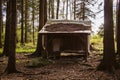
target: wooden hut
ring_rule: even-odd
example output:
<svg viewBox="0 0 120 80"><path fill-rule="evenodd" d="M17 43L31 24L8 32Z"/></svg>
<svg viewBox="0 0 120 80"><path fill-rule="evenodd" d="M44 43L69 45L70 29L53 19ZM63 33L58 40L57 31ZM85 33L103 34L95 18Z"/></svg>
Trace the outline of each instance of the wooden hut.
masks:
<svg viewBox="0 0 120 80"><path fill-rule="evenodd" d="M84 55L84 57L87 61L87 57L89 53L89 41L91 30L91 22L89 21L81 21L65 20L49 20L45 25L39 32L42 36L42 43L43 49L47 51L48 55L53 56L59 57L61 52L67 52L78 53Z"/></svg>

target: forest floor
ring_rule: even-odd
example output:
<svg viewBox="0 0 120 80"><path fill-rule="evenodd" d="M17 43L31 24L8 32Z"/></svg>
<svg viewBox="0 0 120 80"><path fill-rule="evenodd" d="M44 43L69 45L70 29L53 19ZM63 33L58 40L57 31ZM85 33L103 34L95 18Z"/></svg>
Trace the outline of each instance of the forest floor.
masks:
<svg viewBox="0 0 120 80"><path fill-rule="evenodd" d="M51 60L51 63L45 66L39 67L30 68L32 67L26 67L26 64L32 59L27 57L26 58L26 53L16 54L17 58L17 65L16 63L17 70L21 71L22 73L7 74L3 73L6 67L7 62L7 58L5 57L1 57L0 60L0 80L120 80L120 70L115 71L115 72L113 75L112 73L110 74L106 72L98 71L97 72L96 68L100 62L102 58L102 57L103 56L96 53L100 53L96 51L93 51L90 55L87 62L83 61L82 59L77 57L71 58L61 58L57 60Z"/></svg>

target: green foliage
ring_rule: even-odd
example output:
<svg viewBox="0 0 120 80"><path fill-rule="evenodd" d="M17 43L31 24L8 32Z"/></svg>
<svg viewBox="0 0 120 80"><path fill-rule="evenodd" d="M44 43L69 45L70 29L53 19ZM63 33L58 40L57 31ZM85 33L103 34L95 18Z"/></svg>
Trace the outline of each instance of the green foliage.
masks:
<svg viewBox="0 0 120 80"><path fill-rule="evenodd" d="M97 35L92 35L92 36L90 41L92 46L96 49L102 51L103 49L103 37L100 36L96 34Z"/></svg>
<svg viewBox="0 0 120 80"><path fill-rule="evenodd" d="M36 46L32 44L32 42L28 43L24 44L26 45L21 45L19 42L17 45L16 52L19 53L33 53L35 51L36 47Z"/></svg>
<svg viewBox="0 0 120 80"><path fill-rule="evenodd" d="M31 53L35 52L35 49L26 49L20 48L15 50L17 51L15 52L20 53Z"/></svg>
<svg viewBox="0 0 120 80"><path fill-rule="evenodd" d="M0 49L0 54L2 54L3 50L4 49Z"/></svg>
<svg viewBox="0 0 120 80"><path fill-rule="evenodd" d="M91 36L91 41L90 39L91 43L97 43L102 41L104 39L102 37L96 34Z"/></svg>
<svg viewBox="0 0 120 80"><path fill-rule="evenodd" d="M18 25L17 32L17 37L18 43L16 45L16 53L33 53L35 51L36 47L36 45L33 45L32 40L32 32L29 32L29 38L28 36L29 41L30 42L26 43L23 45L20 44L20 41L21 37L20 39L21 33L21 29ZM103 37L100 37L102 36L95 34L97 35L92 35L90 41L93 47L98 50L103 50ZM38 32L36 29L35 34L35 42L37 42L37 36ZM4 35L5 33L2 34L2 40L4 44ZM0 55L2 53L3 49L0 49Z"/></svg>
<svg viewBox="0 0 120 80"><path fill-rule="evenodd" d="M21 35L21 27L19 25L17 28L17 33L16 31L17 35L17 40L16 49L16 53L33 53L35 51L36 47L36 45L33 45L32 40L32 32L29 32L29 34L28 38L29 42L24 44L25 45L21 45L20 43ZM2 34L2 43L4 44L5 34L5 28L4 31ZM35 42L37 42L36 39L37 41L37 37L38 31L35 31ZM3 51L3 48L1 49L0 50L0 55ZM3 46L4 46L4 45L3 45Z"/></svg>
<svg viewBox="0 0 120 80"><path fill-rule="evenodd" d="M36 47L36 46L32 44L32 42L28 43L24 44L26 45L22 45L19 43L17 43L16 49L16 53L33 53L35 51ZM0 49L0 55L3 51L3 49Z"/></svg>
<svg viewBox="0 0 120 80"><path fill-rule="evenodd" d="M17 32L17 42L20 42L21 40L21 27L18 26L17 30L16 34ZM28 42L32 42L33 40L32 35L33 37L32 30L29 30L28 33ZM38 32L36 28L35 30L35 34L34 32L35 40L36 41L37 40L37 36ZM30 26L29 27L30 29Z"/></svg>
<svg viewBox="0 0 120 80"><path fill-rule="evenodd" d="M96 3L97 0L79 0L81 1L78 0L76 6L77 4L76 9L76 14L78 18L84 20L85 19L89 19L89 17L94 18L96 17L96 15L94 11L93 12L92 8Z"/></svg>

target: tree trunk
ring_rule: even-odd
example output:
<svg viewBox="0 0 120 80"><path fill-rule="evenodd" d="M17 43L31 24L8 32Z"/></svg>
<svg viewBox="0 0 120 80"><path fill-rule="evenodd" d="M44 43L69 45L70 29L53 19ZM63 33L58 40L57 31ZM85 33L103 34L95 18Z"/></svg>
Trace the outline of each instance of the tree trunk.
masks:
<svg viewBox="0 0 120 80"><path fill-rule="evenodd" d="M48 9L49 13L48 16L50 20L51 18L51 1L49 0L48 2L49 6Z"/></svg>
<svg viewBox="0 0 120 80"><path fill-rule="evenodd" d="M111 0L104 0L104 48L103 59L99 66L98 65L98 70L105 70L110 72L114 70L116 68L118 67L115 65L117 65L116 62L115 57L116 59L114 44L114 40L113 25L113 1Z"/></svg>
<svg viewBox="0 0 120 80"><path fill-rule="evenodd" d="M46 3L45 2L47 1L43 0L39 0L39 27L38 31L40 31L44 25L45 24L44 20L45 22L45 18L44 14L47 14L43 12L45 12L44 9L45 9L45 5ZM42 38L41 34L38 34L37 45L36 51L32 54L29 56L32 57L41 56L41 55L43 51L42 42ZM46 4L46 6L47 6L47 5Z"/></svg>
<svg viewBox="0 0 120 80"><path fill-rule="evenodd" d="M44 5L44 25L47 21L47 0L45 0Z"/></svg>
<svg viewBox="0 0 120 80"><path fill-rule="evenodd" d="M15 56L16 42L16 19L17 21L16 16L16 0L10 0L8 1L10 4L10 11L9 15L10 13L9 19L10 17L10 27L9 25L10 29L10 38L8 39L9 41L10 42L8 47L10 48L9 53L10 51L9 55L7 68L6 68L5 72L9 73L13 73L17 72L16 67L16 60Z"/></svg>
<svg viewBox="0 0 120 80"><path fill-rule="evenodd" d="M58 19L59 9L60 0L57 0L57 6L56 15L56 19Z"/></svg>
<svg viewBox="0 0 120 80"><path fill-rule="evenodd" d="M117 52L119 55L120 57L120 0L117 0L117 19L116 17L117 21L116 19L117 31Z"/></svg>
<svg viewBox="0 0 120 80"><path fill-rule="evenodd" d="M54 15L54 0L51 0L51 18L54 19L55 18Z"/></svg>
<svg viewBox="0 0 120 80"><path fill-rule="evenodd" d="M0 12L2 12L1 15L2 16L1 19L2 19L1 24L2 26L1 27L2 33L4 33L3 22L3 13L2 15L3 11ZM3 0L1 0L1 11L2 9Z"/></svg>
<svg viewBox="0 0 120 80"><path fill-rule="evenodd" d="M35 41L34 30L34 22L35 14L35 10L33 9L35 9L34 5L35 7L34 0L32 2L32 10L33 8L32 13L32 23L33 25L32 26L33 30L32 28L33 32L33 45L35 45Z"/></svg>
<svg viewBox="0 0 120 80"><path fill-rule="evenodd" d="M25 0L25 41L27 44L28 40L28 0Z"/></svg>
<svg viewBox="0 0 120 80"><path fill-rule="evenodd" d="M0 0L0 48L2 48L2 0Z"/></svg>
<svg viewBox="0 0 120 80"><path fill-rule="evenodd" d="M7 11L6 16L6 23L5 34L5 38L4 45L3 54L2 55L8 56L9 54L7 53L11 53L8 51L10 50L9 47L10 41L9 43L10 35L10 16L9 18L10 14L10 4L8 0L7 2L7 8L6 13Z"/></svg>
<svg viewBox="0 0 120 80"><path fill-rule="evenodd" d="M65 1L63 1L63 16L62 16L64 20L65 16Z"/></svg>
<svg viewBox="0 0 120 80"><path fill-rule="evenodd" d="M22 0L21 3L21 45L24 45L24 0Z"/></svg>
<svg viewBox="0 0 120 80"><path fill-rule="evenodd" d="M66 21L68 18L68 0L66 2Z"/></svg>
<svg viewBox="0 0 120 80"><path fill-rule="evenodd" d="M76 20L76 0L74 0L74 20Z"/></svg>
<svg viewBox="0 0 120 80"><path fill-rule="evenodd" d="M83 2L82 5L82 11L83 9L82 18L83 22L85 19L85 2Z"/></svg>

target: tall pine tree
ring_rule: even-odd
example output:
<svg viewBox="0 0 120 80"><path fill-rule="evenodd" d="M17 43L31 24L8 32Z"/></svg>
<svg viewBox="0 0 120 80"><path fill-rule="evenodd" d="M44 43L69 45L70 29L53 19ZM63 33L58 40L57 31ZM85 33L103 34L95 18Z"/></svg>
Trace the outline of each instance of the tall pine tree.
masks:
<svg viewBox="0 0 120 80"><path fill-rule="evenodd" d="M104 48L103 55L103 59L98 67L98 70L103 70L111 72L112 71L118 67L116 61L115 49L114 45L115 47L114 43L114 39L113 24L113 0L104 0Z"/></svg>
<svg viewBox="0 0 120 80"><path fill-rule="evenodd" d="M16 45L16 13L17 15L16 10L16 0L9 0L8 3L9 3L10 13L8 14L10 14L8 18L10 18L10 27L9 25L10 29L9 27L10 31L9 36L11 38L8 39L9 43L8 49L9 47L9 53L8 62L5 72L10 73L16 73L17 72L16 67L16 59L15 55L16 51L15 53Z"/></svg>
<svg viewBox="0 0 120 80"><path fill-rule="evenodd" d="M2 0L0 0L0 48L2 48Z"/></svg>
<svg viewBox="0 0 120 80"><path fill-rule="evenodd" d="M47 9L44 7L48 5L45 5L47 1L43 0L39 0L39 27L38 31L40 31L44 25L46 20L48 19L46 19L47 17L46 11L48 11L44 9ZM36 50L32 55L31 53L30 57L38 56L42 56L41 55L43 51L42 42L42 38L41 34L38 34L37 45Z"/></svg>
<svg viewBox="0 0 120 80"><path fill-rule="evenodd" d="M120 0L117 0L117 15L116 13L117 17L116 19L117 31L117 37L116 35L117 39L117 52L119 55L120 57Z"/></svg>

